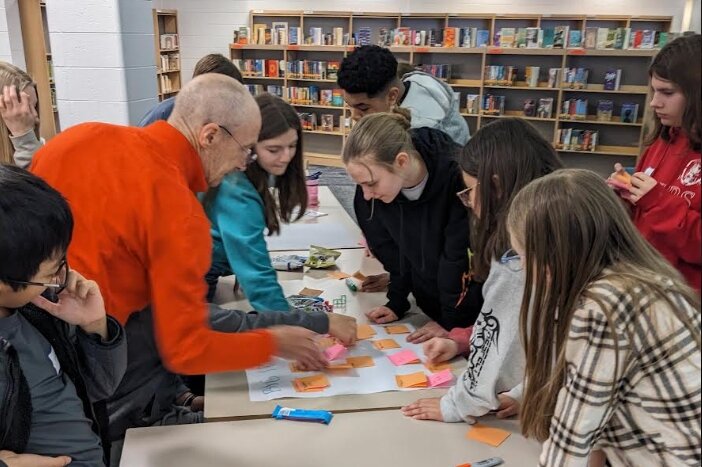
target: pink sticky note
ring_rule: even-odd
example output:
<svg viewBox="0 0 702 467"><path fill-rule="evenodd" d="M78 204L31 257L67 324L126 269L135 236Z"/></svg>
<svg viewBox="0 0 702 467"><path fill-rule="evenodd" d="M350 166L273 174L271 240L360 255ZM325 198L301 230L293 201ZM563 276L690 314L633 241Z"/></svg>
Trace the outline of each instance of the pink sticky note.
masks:
<svg viewBox="0 0 702 467"><path fill-rule="evenodd" d="M429 387L436 387L450 382L454 379L451 370L447 369L440 372L430 374L428 377Z"/></svg>
<svg viewBox="0 0 702 467"><path fill-rule="evenodd" d="M399 366L407 364L415 363L419 363L419 359L413 351L409 350L404 350L388 356L394 365Z"/></svg>
<svg viewBox="0 0 702 467"><path fill-rule="evenodd" d="M330 361L335 360L346 354L347 348L340 344L336 344L324 350L324 354L326 358Z"/></svg>

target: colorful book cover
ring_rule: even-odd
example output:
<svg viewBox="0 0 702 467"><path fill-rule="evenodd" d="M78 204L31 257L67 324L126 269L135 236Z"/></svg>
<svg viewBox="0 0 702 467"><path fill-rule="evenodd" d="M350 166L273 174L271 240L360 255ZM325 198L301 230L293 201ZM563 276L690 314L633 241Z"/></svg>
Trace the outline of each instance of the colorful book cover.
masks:
<svg viewBox="0 0 702 467"><path fill-rule="evenodd" d="M656 47L659 48L663 48L668 42L668 40L669 36L667 32L659 32L657 35L657 40Z"/></svg>
<svg viewBox="0 0 702 467"><path fill-rule="evenodd" d="M467 94L466 97L466 112L469 114L479 114L479 107L480 99L479 101L480 96L476 94Z"/></svg>
<svg viewBox="0 0 702 467"><path fill-rule="evenodd" d="M525 68L525 79L527 87L538 87L539 77L540 71L540 67L535 67L531 66Z"/></svg>
<svg viewBox="0 0 702 467"><path fill-rule="evenodd" d="M516 33L515 40L515 47L520 48L525 48L526 46L526 28L518 28Z"/></svg>
<svg viewBox="0 0 702 467"><path fill-rule="evenodd" d="M553 43L553 48L565 48L568 39L569 27L567 26L556 26L554 30Z"/></svg>
<svg viewBox="0 0 702 467"><path fill-rule="evenodd" d="M338 61L330 61L328 62L327 63L327 73L326 75L328 80L337 80L338 76L338 72L340 67L340 62Z"/></svg>
<svg viewBox="0 0 702 467"><path fill-rule="evenodd" d="M654 48L655 44L655 31L651 30L644 30L643 32L641 44L640 48L645 49L650 49Z"/></svg>
<svg viewBox="0 0 702 467"><path fill-rule="evenodd" d="M487 30L482 30L482 29L477 31L476 46L477 47L484 47L488 45L489 39L489 31Z"/></svg>
<svg viewBox="0 0 702 467"><path fill-rule="evenodd" d="M278 60L266 60L266 76L269 77L278 77L279 75L279 64Z"/></svg>
<svg viewBox="0 0 702 467"><path fill-rule="evenodd" d="M568 43L568 47L573 48L578 48L582 47L582 31L580 30L570 30L569 33Z"/></svg>
<svg viewBox="0 0 702 467"><path fill-rule="evenodd" d="M539 104L537 110L537 116L540 118L551 118L552 114L553 104L553 98L539 98Z"/></svg>
<svg viewBox="0 0 702 467"><path fill-rule="evenodd" d="M641 48L641 45L643 37L643 31L639 30L633 33L632 40L632 44L631 48L637 49Z"/></svg>
<svg viewBox="0 0 702 467"><path fill-rule="evenodd" d="M621 50L624 48L625 34L625 28L616 28L615 30L615 34L613 48L616 49Z"/></svg>
<svg viewBox="0 0 702 467"><path fill-rule="evenodd" d="M636 123L638 118L638 113L639 105L634 103L624 103L621 108L620 117L620 121L623 123Z"/></svg>
<svg viewBox="0 0 702 467"><path fill-rule="evenodd" d="M594 27L587 27L585 33L585 37L584 48L589 49L595 49L597 46L597 36L598 28Z"/></svg>
<svg viewBox="0 0 702 467"><path fill-rule="evenodd" d="M539 48L538 39L540 29L535 27L526 28L526 48Z"/></svg>
<svg viewBox="0 0 702 467"><path fill-rule="evenodd" d="M553 48L554 46L554 29L550 28L546 28L544 29L543 30L543 38L542 47L545 48Z"/></svg>
<svg viewBox="0 0 702 467"><path fill-rule="evenodd" d="M457 46L456 41L455 28L451 27L449 28L445 28L444 31L444 36L443 47L455 47Z"/></svg>
<svg viewBox="0 0 702 467"><path fill-rule="evenodd" d="M614 105L611 100L598 100L596 117L598 121L611 121L613 113Z"/></svg>
<svg viewBox="0 0 702 467"><path fill-rule="evenodd" d="M536 101L533 99L526 99L523 103L523 113L525 117L535 117L536 115Z"/></svg>
<svg viewBox="0 0 702 467"><path fill-rule="evenodd" d="M604 77L604 83L603 88L604 90L613 91L619 90L620 86L621 77L622 71L621 69L610 69L605 72Z"/></svg>
<svg viewBox="0 0 702 467"><path fill-rule="evenodd" d="M596 48L599 49L605 49L607 44L607 40L609 32L609 28L597 28L597 37Z"/></svg>
<svg viewBox="0 0 702 467"><path fill-rule="evenodd" d="M515 46L515 28L501 28L499 43L499 46L507 48L511 48Z"/></svg>
<svg viewBox="0 0 702 467"><path fill-rule="evenodd" d="M607 34L604 46L605 49L613 49L614 47L617 33L617 29L613 28L607 30Z"/></svg>

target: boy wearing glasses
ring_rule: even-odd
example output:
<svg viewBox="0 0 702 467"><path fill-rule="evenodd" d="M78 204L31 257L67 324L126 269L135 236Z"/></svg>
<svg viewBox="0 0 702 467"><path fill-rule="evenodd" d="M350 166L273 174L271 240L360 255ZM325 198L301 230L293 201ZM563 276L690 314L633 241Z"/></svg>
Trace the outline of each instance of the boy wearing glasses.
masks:
<svg viewBox="0 0 702 467"><path fill-rule="evenodd" d="M122 328L117 321L107 316L98 285L70 269L65 258L73 228L72 214L65 199L41 179L17 167L0 165L0 274L0 415L0 465L90 465L105 465L107 446L102 442L107 420L104 402L116 389L126 369L127 347ZM61 456L52 459L44 456Z"/></svg>

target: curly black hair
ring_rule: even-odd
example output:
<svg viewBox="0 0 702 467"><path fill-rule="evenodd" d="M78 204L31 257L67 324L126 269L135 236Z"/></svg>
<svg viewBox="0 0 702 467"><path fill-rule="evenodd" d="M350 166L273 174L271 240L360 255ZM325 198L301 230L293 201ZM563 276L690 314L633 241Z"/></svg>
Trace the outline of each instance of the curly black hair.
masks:
<svg viewBox="0 0 702 467"><path fill-rule="evenodd" d="M338 85L347 92L352 94L365 93L372 99L387 88L396 77L398 63L394 55L389 49L373 45L359 47L342 61L338 74Z"/></svg>

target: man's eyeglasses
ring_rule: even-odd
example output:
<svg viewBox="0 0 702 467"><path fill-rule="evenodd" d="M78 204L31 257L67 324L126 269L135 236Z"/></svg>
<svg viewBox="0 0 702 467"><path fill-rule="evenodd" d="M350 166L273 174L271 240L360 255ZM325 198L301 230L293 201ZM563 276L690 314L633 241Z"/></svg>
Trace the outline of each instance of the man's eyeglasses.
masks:
<svg viewBox="0 0 702 467"><path fill-rule="evenodd" d="M516 272L523 270L522 257L515 252L515 251L510 249L502 256L500 260L500 264L506 265L511 271Z"/></svg>
<svg viewBox="0 0 702 467"><path fill-rule="evenodd" d="M469 208L471 207L470 196L471 191L475 189L479 184L479 182L472 187L468 187L465 189L461 191L456 193L456 195L465 207Z"/></svg>
<svg viewBox="0 0 702 467"><path fill-rule="evenodd" d="M67 287L69 272L69 267L66 259L64 258L61 262L52 282L46 283L28 281L10 280L3 280L6 282L21 285L29 285L45 287L52 290L52 295L58 295Z"/></svg>
<svg viewBox="0 0 702 467"><path fill-rule="evenodd" d="M246 155L247 160L246 161L247 165L252 163L257 160L257 154L252 151L254 149L243 146L235 136L227 128L220 124L218 124L218 127L227 133L239 146Z"/></svg>

